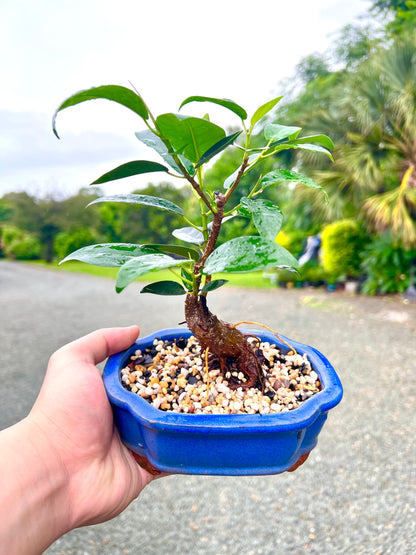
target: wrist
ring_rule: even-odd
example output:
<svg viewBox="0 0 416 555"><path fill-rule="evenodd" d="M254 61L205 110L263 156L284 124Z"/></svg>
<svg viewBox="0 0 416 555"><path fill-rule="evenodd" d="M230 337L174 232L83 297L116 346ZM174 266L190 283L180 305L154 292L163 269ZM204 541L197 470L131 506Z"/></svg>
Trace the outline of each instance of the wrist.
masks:
<svg viewBox="0 0 416 555"><path fill-rule="evenodd" d="M69 484L67 474L58 453L47 436L46 432L35 419L29 417L0 433L0 443L2 458L0 462L1 474L4 478L6 496L0 512L0 527L7 522L7 528L1 531L7 541L8 553L25 553L30 554L41 553L58 538L71 529L71 518L68 491Z"/></svg>

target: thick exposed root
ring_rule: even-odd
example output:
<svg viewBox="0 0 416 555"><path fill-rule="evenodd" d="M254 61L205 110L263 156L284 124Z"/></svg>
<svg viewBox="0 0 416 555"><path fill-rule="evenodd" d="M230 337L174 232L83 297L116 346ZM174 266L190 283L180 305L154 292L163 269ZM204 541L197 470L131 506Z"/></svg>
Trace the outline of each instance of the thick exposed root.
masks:
<svg viewBox="0 0 416 555"><path fill-rule="evenodd" d="M235 361L238 371L243 373L246 378L246 382L236 383L230 383L230 387L241 387L245 389L255 387L264 388L264 378L260 362L246 337L242 332L219 319L208 310L205 296L198 297L188 294L185 303L185 316L188 327L200 344L203 350L209 348L209 352L218 358L221 370L224 375L229 368L229 359Z"/></svg>

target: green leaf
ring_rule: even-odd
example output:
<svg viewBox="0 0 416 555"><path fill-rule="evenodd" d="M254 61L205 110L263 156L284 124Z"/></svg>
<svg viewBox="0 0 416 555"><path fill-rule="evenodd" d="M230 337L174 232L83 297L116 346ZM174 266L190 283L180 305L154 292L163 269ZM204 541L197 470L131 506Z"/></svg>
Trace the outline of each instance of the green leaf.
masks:
<svg viewBox="0 0 416 555"><path fill-rule="evenodd" d="M284 182L292 182L301 183L307 186L317 188L323 188L310 178L304 175L294 171L290 170L281 169L277 169L270 172L263 176L261 180L261 188L262 190L267 187Z"/></svg>
<svg viewBox="0 0 416 555"><path fill-rule="evenodd" d="M121 194L119 195L113 195L99 198L94 200L86 206L88 206L103 202L117 202L150 206L183 215L183 210L178 206L170 201L149 195L133 194Z"/></svg>
<svg viewBox="0 0 416 555"><path fill-rule="evenodd" d="M327 149L319 145L312 144L306 143L302 143L299 141L295 141L291 143L286 143L286 145L290 148L296 149L307 150L320 153L324 153L325 154L333 161L333 157L330 151Z"/></svg>
<svg viewBox="0 0 416 555"><path fill-rule="evenodd" d="M140 293L150 293L158 295L183 295L188 292L178 282L172 281L166 280L168 281L160 281L152 283L147 285L141 289Z"/></svg>
<svg viewBox="0 0 416 555"><path fill-rule="evenodd" d="M266 174L261 180L261 191L268 187L274 185L284 182L289 183L300 183L306 186L322 190L327 199L327 194L323 187L317 183L312 179L302 174L290 170L278 169L279 170L274 170Z"/></svg>
<svg viewBox="0 0 416 555"><path fill-rule="evenodd" d="M299 138L296 138L296 143L317 143L322 145L323 146L327 149L332 150L334 149L334 145L332 141L328 136L324 135L314 135L312 136L303 137Z"/></svg>
<svg viewBox="0 0 416 555"><path fill-rule="evenodd" d="M54 115L53 120L53 131L58 138L59 138L56 128L56 118L58 113L64 109L89 100L98 99L105 99L116 102L130 109L140 116L142 119L147 120L149 116L146 106L140 96L131 90L121 86L115 85L108 85L106 86L96 87L81 91L73 95L67 99L59 106Z"/></svg>
<svg viewBox="0 0 416 555"><path fill-rule="evenodd" d="M200 256L199 252L192 248L188 247L175 245L155 244L147 244L143 245L151 249L165 253L178 255L183 257L189 260L190 258L196 261L199 260Z"/></svg>
<svg viewBox="0 0 416 555"><path fill-rule="evenodd" d="M192 285L194 280L194 274L185 267L181 267L181 276L182 282L185 288L188 289L192 289Z"/></svg>
<svg viewBox="0 0 416 555"><path fill-rule="evenodd" d="M201 294L206 294L211 291L215 290L227 283L228 283L228 280L222 279L216 279L218 280L213 280L208 283L205 284L201 291Z"/></svg>
<svg viewBox="0 0 416 555"><path fill-rule="evenodd" d="M244 212L250 212L254 224L261 237L270 241L275 241L276 237L280 230L283 220L283 216L278 206L266 199L251 199L244 197L239 201ZM242 215L246 215L243 211Z"/></svg>
<svg viewBox="0 0 416 555"><path fill-rule="evenodd" d="M120 292L128 285L136 279L144 274L166 268L183 265L189 262L185 260L176 260L169 256L164 254L157 253L155 254L147 254L136 258L132 258L125 263L119 270L116 281L116 291Z"/></svg>
<svg viewBox="0 0 416 555"><path fill-rule="evenodd" d="M267 102L258 108L255 112L251 119L251 127L254 127L255 124L274 108L274 107L283 97L284 96L280 96Z"/></svg>
<svg viewBox="0 0 416 555"><path fill-rule="evenodd" d="M210 102L221 106L226 108L230 110L240 117L243 120L247 119L247 114L245 110L240 106L236 103L229 99L219 99L210 97L200 96L190 96L181 103L180 109L185 105L191 102Z"/></svg>
<svg viewBox="0 0 416 555"><path fill-rule="evenodd" d="M240 216L244 217L252 219L251 218L252 216L251 211L241 204L240 205L237 210L237 215Z"/></svg>
<svg viewBox="0 0 416 555"><path fill-rule="evenodd" d="M139 160L140 161L132 161L121 165L106 173L92 183L91 185L106 183L107 182L124 178L145 173L158 172L162 171L166 172L170 171L166 167L156 162Z"/></svg>
<svg viewBox="0 0 416 555"><path fill-rule="evenodd" d="M150 130L146 130L135 133L137 139L143 143L157 152L165 161L170 167L176 171L181 174L183 173L180 167L173 157L171 153L169 153L168 148L164 142L156 135ZM193 164L183 156L179 156L180 160L187 171L192 175L194 174Z"/></svg>
<svg viewBox="0 0 416 555"><path fill-rule="evenodd" d="M289 137L294 136L295 139L299 133L303 128L291 126L285 126L277 124L271 124L266 125L264 129L264 137L269 141L280 141Z"/></svg>
<svg viewBox="0 0 416 555"><path fill-rule="evenodd" d="M177 154L182 154L193 163L197 163L201 156L226 136L224 130L218 126L204 119L178 115L171 113L159 115L156 121L158 127L165 138L167 138Z"/></svg>
<svg viewBox="0 0 416 555"><path fill-rule="evenodd" d="M65 257L59 264L72 260L76 260L93 265L105 267L116 267L121 266L131 259L139 257L156 251L150 247L141 245L126 243L104 243L84 247L77 250Z"/></svg>
<svg viewBox="0 0 416 555"><path fill-rule="evenodd" d="M172 235L176 238L182 241L186 242L200 245L204 242L204 238L202 232L192 227L182 227L184 228L179 228L172 231Z"/></svg>
<svg viewBox="0 0 416 555"><path fill-rule="evenodd" d="M236 140L238 136L243 132L239 131L226 137L211 147L208 151L203 154L196 164L195 169L196 169L205 163L224 150Z"/></svg>
<svg viewBox="0 0 416 555"><path fill-rule="evenodd" d="M171 154L169 154L168 149L164 142L156 135L152 131L148 130L137 132L135 134L136 138L147 146L154 150L169 164L171 168L180 173L180 169Z"/></svg>
<svg viewBox="0 0 416 555"><path fill-rule="evenodd" d="M245 237L238 237L220 245L208 258L201 273L210 275L220 272L246 272L260 270L272 267L297 267L299 262L285 249L276 243L269 241L257 236L249 236Z"/></svg>
<svg viewBox="0 0 416 555"><path fill-rule="evenodd" d="M233 184L239 172L240 168L239 166L231 175L228 176L224 182L224 188L227 189Z"/></svg>

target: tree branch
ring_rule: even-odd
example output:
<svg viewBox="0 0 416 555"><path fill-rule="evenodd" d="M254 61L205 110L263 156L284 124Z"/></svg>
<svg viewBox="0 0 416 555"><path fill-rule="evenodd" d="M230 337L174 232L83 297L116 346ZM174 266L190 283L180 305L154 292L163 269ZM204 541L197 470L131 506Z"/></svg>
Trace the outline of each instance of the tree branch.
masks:
<svg viewBox="0 0 416 555"><path fill-rule="evenodd" d="M242 164L234 182L232 186L230 187L225 196L225 202L227 202L230 197L237 187L248 165L248 158L246 155L243 160Z"/></svg>
<svg viewBox="0 0 416 555"><path fill-rule="evenodd" d="M206 247L203 254L197 263L195 264L194 271L195 274L199 274L205 263L210 254L214 251L220 230L223 217L226 198L221 192L215 192L216 211L213 215L213 220L211 230L208 239Z"/></svg>
<svg viewBox="0 0 416 555"><path fill-rule="evenodd" d="M196 182L190 174L184 169L183 174L184 176L188 181L191 185L194 190L202 200L209 210L210 212L214 212L213 211L211 204L209 200L202 190L198 182Z"/></svg>

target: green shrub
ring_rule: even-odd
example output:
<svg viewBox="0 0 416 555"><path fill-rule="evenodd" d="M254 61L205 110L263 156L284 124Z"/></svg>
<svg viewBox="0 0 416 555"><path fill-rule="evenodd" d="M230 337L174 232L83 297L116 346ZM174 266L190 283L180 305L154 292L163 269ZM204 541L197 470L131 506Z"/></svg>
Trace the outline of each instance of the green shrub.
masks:
<svg viewBox="0 0 416 555"><path fill-rule="evenodd" d="M2 240L4 245L9 244L15 240L16 238L21 237L24 232L24 231L17 227L13 225L6 224L2 226L1 231Z"/></svg>
<svg viewBox="0 0 416 555"><path fill-rule="evenodd" d="M36 237L36 236L21 229L15 226L9 225L4 225L2 228L2 242L4 255L9 258L25 260L35 259L39 258L41 250L41 243Z"/></svg>
<svg viewBox="0 0 416 555"><path fill-rule="evenodd" d="M416 263L416 250L405 250L401 247L394 245L390 234L386 233L378 237L374 238L364 252L362 268L367 277L362 286L362 292L366 294L373 295L377 293L404 293L410 284L410 272L412 263Z"/></svg>
<svg viewBox="0 0 416 555"><path fill-rule="evenodd" d="M302 281L306 281L312 284L312 285L321 284L329 280L328 274L322 265L311 262L309 262L300 268L300 275Z"/></svg>
<svg viewBox="0 0 416 555"><path fill-rule="evenodd" d="M362 247L362 240L360 228L356 221L347 219L335 222L325 227L322 232L322 263L323 267L333 280L340 278L358 276L360 273L360 254Z"/></svg>
<svg viewBox="0 0 416 555"><path fill-rule="evenodd" d="M54 241L54 251L57 258L61 260L74 251L80 248L93 244L97 242L97 237L87 228L80 228L72 232L61 232L56 235Z"/></svg>

